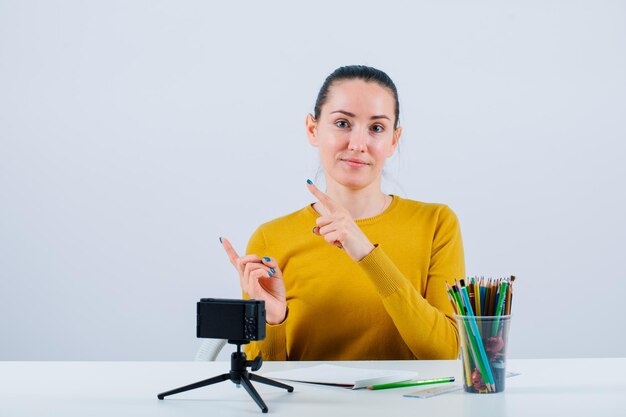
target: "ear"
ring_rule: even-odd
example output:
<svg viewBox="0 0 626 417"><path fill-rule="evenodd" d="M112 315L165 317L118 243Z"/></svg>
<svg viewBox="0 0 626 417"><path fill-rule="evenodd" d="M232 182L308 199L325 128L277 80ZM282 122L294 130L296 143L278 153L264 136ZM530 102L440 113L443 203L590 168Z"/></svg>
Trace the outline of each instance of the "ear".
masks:
<svg viewBox="0 0 626 417"><path fill-rule="evenodd" d="M317 122L311 114L307 114L306 120L305 122L306 126L306 130L309 142L311 145L316 147L318 146L317 131Z"/></svg>
<svg viewBox="0 0 626 417"><path fill-rule="evenodd" d="M402 132L402 127L397 127L399 128L395 129L393 134L391 146L387 157L391 157L395 151L398 145Z"/></svg>

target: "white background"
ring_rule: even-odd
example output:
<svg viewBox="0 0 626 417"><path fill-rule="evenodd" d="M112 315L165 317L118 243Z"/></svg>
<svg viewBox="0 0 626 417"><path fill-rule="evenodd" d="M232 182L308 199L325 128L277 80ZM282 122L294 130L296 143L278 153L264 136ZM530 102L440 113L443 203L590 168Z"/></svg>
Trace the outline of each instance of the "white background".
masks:
<svg viewBox="0 0 626 417"><path fill-rule="evenodd" d="M624 294L626 139L626 1L355 1L271 2L147 1L0 1L0 11L0 360L192 360L200 341L195 338L195 302L202 297L240 297L238 280L217 239L227 235L242 253L251 233L260 223L298 209L312 201L304 182L318 171L317 151L307 143L303 124L325 77L339 65L366 64L385 70L399 87L403 135L399 154L388 163L385 191L411 199L449 204L461 219L468 275L517 275L509 354L514 358L626 356L622 317Z"/></svg>

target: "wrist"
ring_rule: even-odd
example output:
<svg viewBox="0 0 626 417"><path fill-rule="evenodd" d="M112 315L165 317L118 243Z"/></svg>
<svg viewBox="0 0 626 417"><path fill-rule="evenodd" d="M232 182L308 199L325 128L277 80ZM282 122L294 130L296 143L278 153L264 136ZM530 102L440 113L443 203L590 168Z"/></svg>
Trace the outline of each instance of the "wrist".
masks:
<svg viewBox="0 0 626 417"><path fill-rule="evenodd" d="M375 245L371 244L368 240L367 244L362 249L353 259L357 262L359 262L368 255L375 249Z"/></svg>
<svg viewBox="0 0 626 417"><path fill-rule="evenodd" d="M282 315L278 315L278 317L274 317L270 318L269 315L266 319L266 323L269 325L279 325L283 323L286 319L287 317L288 309L286 306L285 309Z"/></svg>

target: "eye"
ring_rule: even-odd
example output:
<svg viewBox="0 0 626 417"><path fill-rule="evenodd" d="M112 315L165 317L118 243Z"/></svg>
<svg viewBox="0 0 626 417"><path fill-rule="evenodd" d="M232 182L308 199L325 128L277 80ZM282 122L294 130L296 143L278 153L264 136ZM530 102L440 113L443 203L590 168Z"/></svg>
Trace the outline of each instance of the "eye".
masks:
<svg viewBox="0 0 626 417"><path fill-rule="evenodd" d="M345 120L337 120L335 123L336 126L340 128L345 128L349 127L349 123Z"/></svg>
<svg viewBox="0 0 626 417"><path fill-rule="evenodd" d="M376 133L382 133L384 131L384 127L382 125L378 124L374 125L373 125L371 129Z"/></svg>

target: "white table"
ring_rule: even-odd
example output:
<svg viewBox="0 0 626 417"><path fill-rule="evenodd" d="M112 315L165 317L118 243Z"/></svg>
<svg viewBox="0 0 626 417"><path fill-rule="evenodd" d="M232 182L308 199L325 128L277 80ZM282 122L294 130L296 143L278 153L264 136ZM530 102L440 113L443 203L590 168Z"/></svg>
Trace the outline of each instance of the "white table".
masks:
<svg viewBox="0 0 626 417"><path fill-rule="evenodd" d="M294 393L256 383L255 386L269 407L269 415L326 417L344 415L388 417L405 415L424 416L591 416L595 417L626 415L626 358L613 359L567 359L509 360L508 369L522 374L508 379L505 393L485 395L469 394L459 391L425 399L406 398L402 395L416 391L419 387L377 391L355 390L293 383ZM81 416L198 416L263 415L256 404L243 389L228 381L158 400L156 394L229 371L230 362L0 362L0 416ZM452 376L462 381L460 361L386 361L382 362L332 362L338 365L419 371L422 378ZM315 365L315 362L266 362L258 373Z"/></svg>

